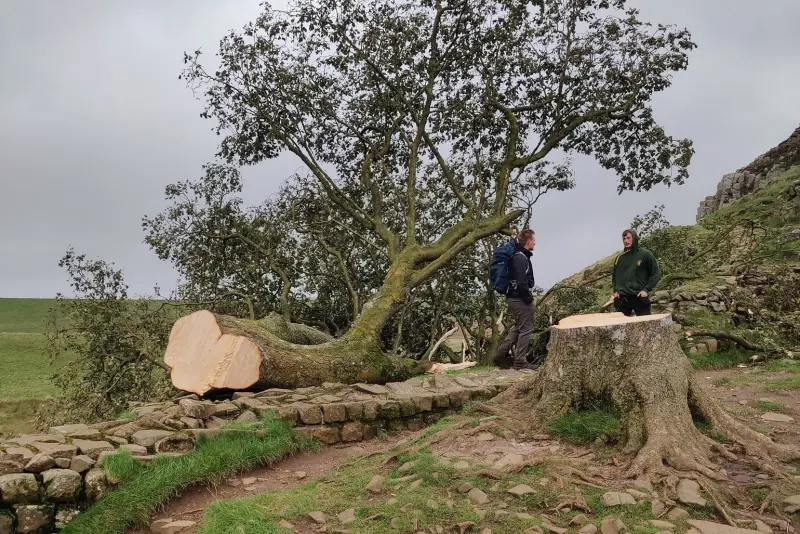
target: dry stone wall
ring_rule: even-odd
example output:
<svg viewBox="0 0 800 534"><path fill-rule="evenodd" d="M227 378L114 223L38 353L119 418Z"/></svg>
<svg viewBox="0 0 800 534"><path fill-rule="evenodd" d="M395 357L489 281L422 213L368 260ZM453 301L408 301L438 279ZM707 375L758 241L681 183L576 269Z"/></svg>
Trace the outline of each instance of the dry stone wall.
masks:
<svg viewBox="0 0 800 534"><path fill-rule="evenodd" d="M160 454L181 455L190 452L199 437L211 439L223 432L243 432L225 427L231 421L256 422L265 412L273 412L301 432L326 444L373 439L383 432L420 429L459 409L470 400L492 398L528 373L497 370L481 374L433 375L385 385L327 383L320 386L293 390L269 389L258 392L235 392L228 398L212 401L189 395L174 401L138 406L132 410L136 417L91 424L72 424L50 428L46 434L21 436L0 442L0 534L47 533L60 530L83 510L104 495L113 485L102 466L104 457L124 449L143 462L148 462Z"/></svg>

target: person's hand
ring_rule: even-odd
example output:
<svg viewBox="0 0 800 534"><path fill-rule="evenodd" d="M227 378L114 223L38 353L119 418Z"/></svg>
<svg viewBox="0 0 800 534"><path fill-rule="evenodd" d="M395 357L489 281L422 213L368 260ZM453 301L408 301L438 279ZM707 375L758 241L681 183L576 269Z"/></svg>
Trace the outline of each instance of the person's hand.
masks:
<svg viewBox="0 0 800 534"><path fill-rule="evenodd" d="M620 297L620 296L619 292L615 292L613 295L613 298L616 299Z"/></svg>
<svg viewBox="0 0 800 534"><path fill-rule="evenodd" d="M648 295L647 291L646 291L642 290L644 291L640 291L637 296L639 297L643 297L644 298L648 297Z"/></svg>

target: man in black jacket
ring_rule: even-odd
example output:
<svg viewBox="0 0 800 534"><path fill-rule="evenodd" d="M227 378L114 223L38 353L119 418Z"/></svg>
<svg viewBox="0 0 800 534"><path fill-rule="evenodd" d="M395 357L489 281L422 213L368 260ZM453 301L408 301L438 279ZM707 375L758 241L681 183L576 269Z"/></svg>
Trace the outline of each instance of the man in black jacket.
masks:
<svg viewBox="0 0 800 534"><path fill-rule="evenodd" d="M531 368L527 360L527 354L533 330L533 318L535 310L535 302L531 292L534 287L534 278L530 261L535 244L535 232L529 228L521 231L514 241L515 253L509 261L508 270L509 289L506 295L509 312L514 320L514 325L507 333L494 358L495 364L499 364L508 357L509 352L514 346L513 367L517 370Z"/></svg>

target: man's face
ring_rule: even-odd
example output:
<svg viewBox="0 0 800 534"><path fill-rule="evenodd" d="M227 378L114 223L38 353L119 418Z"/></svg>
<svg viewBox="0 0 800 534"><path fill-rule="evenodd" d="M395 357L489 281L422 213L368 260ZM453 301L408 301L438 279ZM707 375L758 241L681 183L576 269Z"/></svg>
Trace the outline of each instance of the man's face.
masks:
<svg viewBox="0 0 800 534"><path fill-rule="evenodd" d="M625 233L623 236L623 244L625 249L631 248L633 240L632 234L630 233Z"/></svg>
<svg viewBox="0 0 800 534"><path fill-rule="evenodd" d="M532 251L534 250L535 244L536 239L534 235L524 246L527 250Z"/></svg>

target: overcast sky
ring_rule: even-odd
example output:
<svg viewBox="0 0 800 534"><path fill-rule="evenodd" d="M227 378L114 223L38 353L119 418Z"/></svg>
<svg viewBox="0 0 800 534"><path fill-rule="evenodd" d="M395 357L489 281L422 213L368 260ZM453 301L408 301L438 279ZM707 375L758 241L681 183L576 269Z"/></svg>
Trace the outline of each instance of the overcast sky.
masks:
<svg viewBox="0 0 800 534"><path fill-rule="evenodd" d="M176 275L142 243L141 216L162 210L164 185L200 175L200 166L212 158L219 139L210 131L212 122L198 118L202 106L177 78L182 66L182 52L200 47L212 55L221 36L229 29L239 28L259 12L258 0L71 0L0 0L0 297L50 297L68 291L65 274L56 264L70 244L77 252L110 260L123 267L134 292L148 293L155 284L171 289ZM656 116L672 135L694 139L696 151L689 182L683 187L659 188L646 194L615 194L616 178L587 160L576 164L577 190L542 197L533 220L538 239L534 260L538 284L546 287L619 248L620 232L637 213L643 213L657 203L665 203L667 218L674 224L693 224L699 200L712 193L722 175L745 165L787 137L800 122L800 57L800 32L795 31L800 11L798 0L638 0L647 20L688 26L699 46L692 54L688 71L677 75L673 87L656 97ZM283 157L247 172L246 201L257 203L298 167L290 157Z"/></svg>

